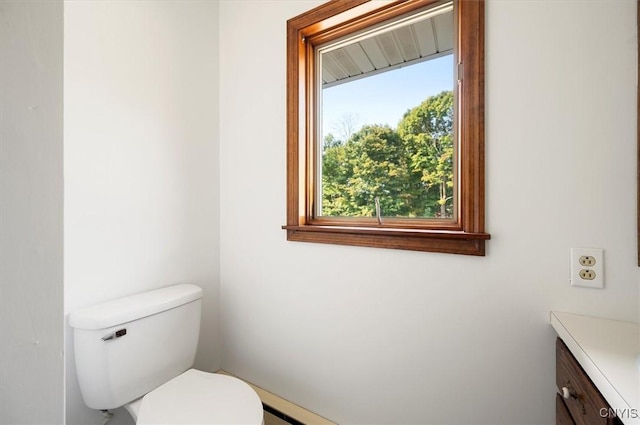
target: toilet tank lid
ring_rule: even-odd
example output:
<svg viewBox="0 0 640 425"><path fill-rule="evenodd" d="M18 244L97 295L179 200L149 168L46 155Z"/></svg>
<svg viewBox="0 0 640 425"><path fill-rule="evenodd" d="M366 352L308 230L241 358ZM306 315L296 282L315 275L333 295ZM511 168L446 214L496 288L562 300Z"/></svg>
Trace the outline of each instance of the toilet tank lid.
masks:
<svg viewBox="0 0 640 425"><path fill-rule="evenodd" d="M202 289L196 285L188 284L181 284L124 297L96 305L73 312L69 318L69 323L72 328L90 330L103 329L119 325L177 307L196 300L202 298Z"/></svg>

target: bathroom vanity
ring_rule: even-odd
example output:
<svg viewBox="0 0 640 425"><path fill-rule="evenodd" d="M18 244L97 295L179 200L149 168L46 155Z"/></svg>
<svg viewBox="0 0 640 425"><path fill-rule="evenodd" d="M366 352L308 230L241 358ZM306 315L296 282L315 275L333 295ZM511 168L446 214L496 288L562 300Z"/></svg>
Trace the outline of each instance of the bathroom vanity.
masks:
<svg viewBox="0 0 640 425"><path fill-rule="evenodd" d="M551 312L550 317L551 324L558 335L556 343L556 383L558 392L556 396L556 425L590 425L594 424L611 425L625 425L640 424L640 371L637 360L640 352L640 328L639 324L610 320L560 312Z"/></svg>

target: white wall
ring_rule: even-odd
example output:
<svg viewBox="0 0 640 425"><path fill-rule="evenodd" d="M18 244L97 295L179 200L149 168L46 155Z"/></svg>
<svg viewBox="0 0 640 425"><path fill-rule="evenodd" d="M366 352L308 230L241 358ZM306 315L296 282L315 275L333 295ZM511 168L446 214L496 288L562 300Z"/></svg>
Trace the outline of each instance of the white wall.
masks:
<svg viewBox="0 0 640 425"><path fill-rule="evenodd" d="M211 371L220 366L341 423L390 423L553 424L553 334L546 320L551 308L638 322L640 269L635 266L635 91L636 51L635 4L633 0L509 2L490 0L487 5L487 226L492 235L485 258L286 242L281 226L285 217L285 21L322 1L231 1L215 2L66 2L63 45L61 3L1 1L1 245L1 423L60 423L63 411L61 350L66 349L67 424L99 424L103 418L83 406L76 382L70 331L62 347L62 235L64 223L64 315L88 304L176 282L195 282L205 288L205 317L197 367ZM601 291L569 287L568 247L593 246L605 248L607 289ZM62 49L64 45L64 221L62 215ZM120 410L111 424L131 423ZM215 314L222 299L222 317Z"/></svg>
<svg viewBox="0 0 640 425"><path fill-rule="evenodd" d="M65 314L85 306L121 296L171 284L187 282L198 284L204 289L203 325L196 366L207 371L219 368L219 328L218 143L218 3L205 1L177 1L75 2L64 3L64 61L65 261ZM66 365L67 424L100 424L103 416L84 407L76 380L71 329L67 326ZM111 423L132 423L126 412L120 409Z"/></svg>
<svg viewBox="0 0 640 425"><path fill-rule="evenodd" d="M222 367L339 423L528 424L554 424L554 334L548 323L548 311L555 309L638 322L640 269L636 265L635 214L636 144L636 1L488 1L486 19L487 230L493 235L485 258L287 242L281 226L285 221L285 20L322 3L318 1L264 1L220 2L220 46L221 282L223 350ZM606 290L569 287L569 247L604 247Z"/></svg>
<svg viewBox="0 0 640 425"><path fill-rule="evenodd" d="M62 257L63 253L62 166L62 68L63 5L61 1L39 1L23 2L3 0L0 4L0 335L0 424L60 424L63 420L63 278Z"/></svg>

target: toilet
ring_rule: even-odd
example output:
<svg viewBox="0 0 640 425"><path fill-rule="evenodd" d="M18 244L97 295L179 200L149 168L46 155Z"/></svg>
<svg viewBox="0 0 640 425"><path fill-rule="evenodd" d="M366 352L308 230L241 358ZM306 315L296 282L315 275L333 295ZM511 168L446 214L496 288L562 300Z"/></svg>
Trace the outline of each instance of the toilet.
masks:
<svg viewBox="0 0 640 425"><path fill-rule="evenodd" d="M138 425L183 424L238 424L259 425L263 423L263 409L259 397L249 385L237 378L193 369L200 328L202 289L196 285L181 284L129 296L79 310L70 314L69 323L73 329L75 359L78 381L84 402L89 408L106 411L124 406Z"/></svg>

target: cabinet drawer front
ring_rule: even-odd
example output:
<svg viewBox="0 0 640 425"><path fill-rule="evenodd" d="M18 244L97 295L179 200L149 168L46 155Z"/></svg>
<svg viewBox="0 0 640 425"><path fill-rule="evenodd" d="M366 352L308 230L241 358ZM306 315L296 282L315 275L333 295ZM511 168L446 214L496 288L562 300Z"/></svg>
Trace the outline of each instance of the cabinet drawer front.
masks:
<svg viewBox="0 0 640 425"><path fill-rule="evenodd" d="M606 425L613 422L610 419L601 415L602 409L607 409L609 406L602 396L560 338L556 340L556 383L561 394L563 386L568 388L571 394L568 398L564 399L565 404L571 415L574 421L578 425Z"/></svg>
<svg viewBox="0 0 640 425"><path fill-rule="evenodd" d="M556 425L576 425L572 418L570 413L565 404L562 396L557 393L556 396Z"/></svg>

